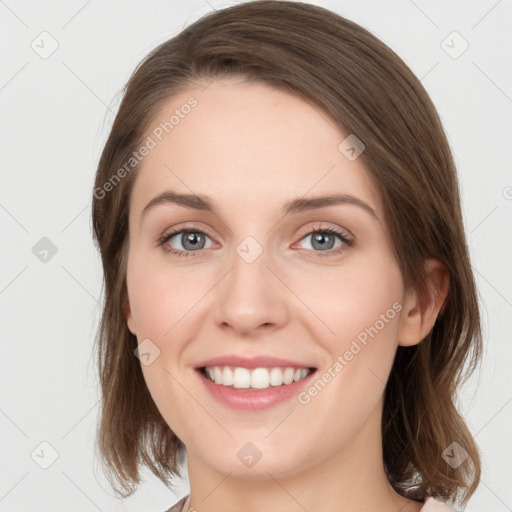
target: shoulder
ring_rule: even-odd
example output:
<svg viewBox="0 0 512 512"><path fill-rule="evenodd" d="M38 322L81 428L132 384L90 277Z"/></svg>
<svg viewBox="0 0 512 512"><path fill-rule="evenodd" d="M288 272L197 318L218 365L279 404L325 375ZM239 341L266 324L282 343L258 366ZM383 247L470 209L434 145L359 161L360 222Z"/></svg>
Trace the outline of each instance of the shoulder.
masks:
<svg viewBox="0 0 512 512"><path fill-rule="evenodd" d="M427 497L429 498L425 499L424 506L422 507L420 512L456 512L456 510L447 504L440 501L432 497Z"/></svg>
<svg viewBox="0 0 512 512"><path fill-rule="evenodd" d="M188 497L188 495L187 495L182 498L173 506L165 511L166 512L182 512L182 509Z"/></svg>

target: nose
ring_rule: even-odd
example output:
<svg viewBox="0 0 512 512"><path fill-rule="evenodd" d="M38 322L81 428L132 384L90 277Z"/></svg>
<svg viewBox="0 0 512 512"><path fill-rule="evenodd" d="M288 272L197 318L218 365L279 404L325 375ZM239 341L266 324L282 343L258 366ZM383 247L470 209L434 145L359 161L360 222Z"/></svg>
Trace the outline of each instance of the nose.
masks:
<svg viewBox="0 0 512 512"><path fill-rule="evenodd" d="M231 260L231 269L218 285L215 300L215 318L216 324L225 330L231 330L238 338L256 336L261 332L267 334L284 326L288 318L288 310L287 301L290 293L269 260L265 251L250 263L236 252Z"/></svg>

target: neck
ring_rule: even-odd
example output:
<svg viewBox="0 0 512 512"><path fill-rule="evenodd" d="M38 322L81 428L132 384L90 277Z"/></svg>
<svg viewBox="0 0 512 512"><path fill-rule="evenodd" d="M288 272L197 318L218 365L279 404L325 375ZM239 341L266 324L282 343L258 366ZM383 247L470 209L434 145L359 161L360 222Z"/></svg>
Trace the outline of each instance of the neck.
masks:
<svg viewBox="0 0 512 512"><path fill-rule="evenodd" d="M249 512L295 512L300 511L331 512L335 510L341 512L370 511L381 512L416 512L421 509L422 503L406 499L394 491L387 478L383 462L381 430L381 410L377 407L362 429L347 443L342 444L338 449L315 465L304 465L300 472L291 468L287 474L276 475L263 470L257 479L237 478L230 474L223 474L208 465L192 451L187 450L187 460L190 495L188 506L198 511L217 512L238 512L242 510Z"/></svg>

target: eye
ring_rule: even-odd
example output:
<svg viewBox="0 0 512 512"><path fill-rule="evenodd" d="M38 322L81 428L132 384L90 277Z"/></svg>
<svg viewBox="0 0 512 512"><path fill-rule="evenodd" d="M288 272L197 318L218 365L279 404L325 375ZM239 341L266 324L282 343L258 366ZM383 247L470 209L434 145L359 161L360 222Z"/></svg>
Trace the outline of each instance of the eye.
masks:
<svg viewBox="0 0 512 512"><path fill-rule="evenodd" d="M179 257L194 257L198 256L201 250L211 248L213 244L209 235L200 229L192 227L185 227L166 234L158 241L158 245L162 247L166 252ZM330 256L341 253L349 247L354 245L354 240L348 237L346 233L331 227L324 227L320 226L309 231L301 240L311 239L310 248L305 248L312 251L314 257L319 257ZM336 246L336 237L340 242Z"/></svg>
<svg viewBox="0 0 512 512"><path fill-rule="evenodd" d="M176 230L163 236L159 241L158 245L163 247L166 252L182 257L197 256L193 252L198 252L203 249L211 247L211 244L207 246L207 239L211 241L210 237L204 231L194 228L181 228L183 229ZM181 245L182 249L176 249L172 247L171 242L177 245Z"/></svg>
<svg viewBox="0 0 512 512"><path fill-rule="evenodd" d="M340 253L348 247L354 245L354 240L350 238L343 232L331 227L317 227L306 234L301 240L311 239L310 248L306 247L306 249L310 249L315 252L314 256L322 257ZM336 245L336 238L337 238L341 241Z"/></svg>

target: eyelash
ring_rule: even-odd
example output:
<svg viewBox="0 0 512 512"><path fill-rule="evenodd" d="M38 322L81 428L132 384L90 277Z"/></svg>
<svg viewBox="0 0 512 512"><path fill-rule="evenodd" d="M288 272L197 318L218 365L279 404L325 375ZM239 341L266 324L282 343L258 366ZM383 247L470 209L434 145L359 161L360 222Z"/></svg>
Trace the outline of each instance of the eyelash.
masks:
<svg viewBox="0 0 512 512"><path fill-rule="evenodd" d="M312 229L302 236L300 240L302 240L308 236L317 233L327 233L338 236L344 244L339 247L324 251L311 251L314 253L313 257L326 257L336 255L344 251L347 247L351 247L355 245L354 239L349 239L345 234L331 227L321 227L321 226ZM195 253L199 253L203 250L191 251L182 251L169 248L165 243L179 233L199 233L207 236L211 238L207 233L199 229L192 227L185 227L166 234L158 240L158 246L162 247L165 252L178 257L196 257Z"/></svg>

